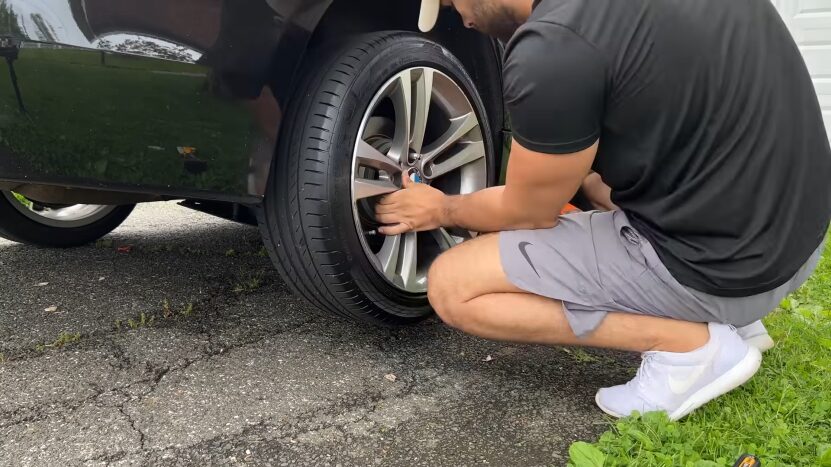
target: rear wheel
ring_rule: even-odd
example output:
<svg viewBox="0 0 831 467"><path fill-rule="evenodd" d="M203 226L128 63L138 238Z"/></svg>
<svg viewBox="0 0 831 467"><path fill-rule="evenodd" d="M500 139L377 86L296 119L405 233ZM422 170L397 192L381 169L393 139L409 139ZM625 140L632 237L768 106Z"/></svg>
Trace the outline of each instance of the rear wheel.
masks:
<svg viewBox="0 0 831 467"><path fill-rule="evenodd" d="M121 224L129 216L135 205L120 206L76 204L72 205L64 205L44 204L32 201L19 194L3 191L0 195L0 237L16 242L47 247L71 247L80 246L94 241L109 233Z"/></svg>
<svg viewBox="0 0 831 467"><path fill-rule="evenodd" d="M375 323L402 324L418 321L432 313L426 297L427 271L432 261L442 252L475 235L467 231L442 229L393 237L378 235L374 208L379 196L399 190L402 176L415 176L449 194L472 193L493 184L496 178L495 140L485 108L462 64L440 45L411 33L380 33L355 38L347 43L321 51L303 75L305 85L289 109L260 221L267 247L286 281L302 296L320 308L339 315Z"/></svg>

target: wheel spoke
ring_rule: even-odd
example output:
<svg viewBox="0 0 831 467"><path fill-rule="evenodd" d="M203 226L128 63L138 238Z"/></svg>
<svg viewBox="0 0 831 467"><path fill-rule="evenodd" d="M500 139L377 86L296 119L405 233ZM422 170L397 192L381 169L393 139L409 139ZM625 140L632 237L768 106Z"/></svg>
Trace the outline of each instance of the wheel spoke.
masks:
<svg viewBox="0 0 831 467"><path fill-rule="evenodd" d="M445 251L457 245L458 241L444 228L440 228L435 230L431 231L433 237L439 245L442 250Z"/></svg>
<svg viewBox="0 0 831 467"><path fill-rule="evenodd" d="M425 166L424 176L429 179L437 178L439 177L485 157L485 150L483 142L470 142L465 144L458 152L437 163L431 163Z"/></svg>
<svg viewBox="0 0 831 467"><path fill-rule="evenodd" d="M417 242L417 232L409 232L404 235L403 246L401 253L400 275L403 282L404 287L408 289L415 287L417 278L417 261L418 257Z"/></svg>
<svg viewBox="0 0 831 467"><path fill-rule="evenodd" d="M381 249L376 256L381 264L381 268L385 276L392 281L395 279L399 262L401 246L401 235L391 236L386 237Z"/></svg>
<svg viewBox="0 0 831 467"><path fill-rule="evenodd" d="M451 120L451 124L449 129L436 141L424 148L423 154L422 158L425 164L441 154L457 142L464 136L475 128L479 126L478 120L475 113L471 112Z"/></svg>
<svg viewBox="0 0 831 467"><path fill-rule="evenodd" d="M390 175L393 175L401 171L400 167L393 159L382 153L360 138L357 144L356 156L359 165L372 168L383 171Z"/></svg>
<svg viewBox="0 0 831 467"><path fill-rule="evenodd" d="M421 74L415 84L415 94L413 98L412 128L411 133L411 142L410 147L417 153L421 152L423 145L428 121L430 105L432 100L433 82L433 70L427 69L423 69Z"/></svg>
<svg viewBox="0 0 831 467"><path fill-rule="evenodd" d="M383 180L355 179L353 186L353 192L355 201L391 193L399 190L399 188L389 180Z"/></svg>
<svg viewBox="0 0 831 467"><path fill-rule="evenodd" d="M412 75L411 70L406 70L398 75L395 86L390 97L393 103L395 114L395 133L389 153L390 157L399 162L405 162L409 154L411 136L410 133L412 118Z"/></svg>

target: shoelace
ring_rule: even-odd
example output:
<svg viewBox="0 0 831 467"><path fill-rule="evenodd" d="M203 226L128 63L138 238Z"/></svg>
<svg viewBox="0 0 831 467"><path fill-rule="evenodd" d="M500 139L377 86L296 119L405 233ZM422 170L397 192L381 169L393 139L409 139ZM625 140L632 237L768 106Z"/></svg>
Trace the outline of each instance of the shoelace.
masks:
<svg viewBox="0 0 831 467"><path fill-rule="evenodd" d="M646 383L655 381L652 374L655 370L656 361L654 363L655 353L644 353L642 356L642 362L635 376L627 385L634 385L634 391L646 404L645 408L654 409L660 409L663 405L660 401L655 399L655 390Z"/></svg>
<svg viewBox="0 0 831 467"><path fill-rule="evenodd" d="M641 365L636 373L635 377L629 383L635 383L638 391L642 398L649 400L648 395L654 392L645 382L654 380L650 372L654 372L655 363L653 360L656 354L649 352L651 353L643 353ZM733 332L737 332L737 329L732 325L728 325Z"/></svg>
<svg viewBox="0 0 831 467"><path fill-rule="evenodd" d="M640 366L636 373L636 374L632 381L637 383L637 389L640 389L641 394L648 393L649 389L645 382L651 380L651 375L650 373L653 367L653 359L656 354L650 353L644 353L642 356L642 361Z"/></svg>

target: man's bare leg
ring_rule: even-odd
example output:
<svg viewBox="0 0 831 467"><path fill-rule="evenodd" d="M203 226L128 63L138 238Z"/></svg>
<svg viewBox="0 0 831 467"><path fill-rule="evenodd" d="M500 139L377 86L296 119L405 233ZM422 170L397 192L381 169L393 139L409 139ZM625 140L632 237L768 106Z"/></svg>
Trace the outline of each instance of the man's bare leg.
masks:
<svg viewBox="0 0 831 467"><path fill-rule="evenodd" d="M609 313L597 329L585 338L576 338L564 315L562 302L524 292L509 282L502 268L499 254L498 235L487 235L454 248L439 258L431 269L428 281L430 301L440 317L448 324L470 334L495 340L548 345L579 345L641 352L655 350L671 352L687 352L697 349L709 341L708 325L664 318L626 313Z"/></svg>
<svg viewBox="0 0 831 467"><path fill-rule="evenodd" d="M452 249L437 260L430 272L428 291L431 302L439 315L446 323L468 333L495 340L552 345L581 345L641 352L652 351L641 361L641 369L630 383L600 389L595 398L598 407L609 415L621 417L634 412L666 411L671 420L680 419L707 402L743 384L758 370L761 360L759 350L748 346L730 326L712 323L706 324L624 313L610 313L588 337L577 339L565 318L562 302L522 292L509 282L502 269L497 235L485 236Z"/></svg>

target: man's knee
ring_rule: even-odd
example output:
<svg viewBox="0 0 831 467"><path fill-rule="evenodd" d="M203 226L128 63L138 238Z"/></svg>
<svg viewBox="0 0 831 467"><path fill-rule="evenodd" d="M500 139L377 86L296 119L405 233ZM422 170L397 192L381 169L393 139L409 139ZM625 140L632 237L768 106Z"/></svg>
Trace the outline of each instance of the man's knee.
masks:
<svg viewBox="0 0 831 467"><path fill-rule="evenodd" d="M475 328L477 315L470 305L470 301L476 297L484 294L501 291L502 284L493 278L502 272L498 259L498 236L483 235L455 247L441 255L434 261L428 273L428 298L437 315L449 326L468 332Z"/></svg>
<svg viewBox="0 0 831 467"><path fill-rule="evenodd" d="M428 276L428 298L432 307L443 321L450 326L456 327L458 306L461 302L460 296L457 285L454 280L454 275L452 271L452 260L448 258L448 254L446 253L437 258L429 269Z"/></svg>

